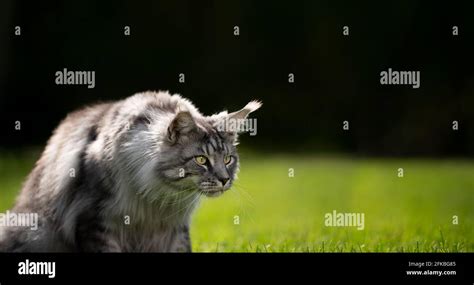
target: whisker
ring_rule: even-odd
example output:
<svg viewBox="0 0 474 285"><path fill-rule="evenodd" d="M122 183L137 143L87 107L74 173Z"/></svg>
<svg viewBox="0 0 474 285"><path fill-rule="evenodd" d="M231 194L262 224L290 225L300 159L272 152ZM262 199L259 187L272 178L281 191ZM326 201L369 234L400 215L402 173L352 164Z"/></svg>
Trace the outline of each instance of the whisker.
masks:
<svg viewBox="0 0 474 285"><path fill-rule="evenodd" d="M176 211L172 214L164 218L164 219L168 219L178 214L184 210L188 210L188 209L193 207L195 202L200 198L200 193L192 193L192 195L195 195L194 199L189 204L185 203L184 207ZM187 214L187 211L184 213Z"/></svg>
<svg viewBox="0 0 474 285"><path fill-rule="evenodd" d="M256 205L253 201L253 197L246 191L244 189L240 183L235 184L234 182L234 185L237 191L231 191L237 193L234 195L238 195L239 199L239 211L245 216L243 217L248 217L251 222L255 224L256 222L253 217L248 210L248 208L253 209L255 209ZM243 198L245 198L245 205L242 199Z"/></svg>

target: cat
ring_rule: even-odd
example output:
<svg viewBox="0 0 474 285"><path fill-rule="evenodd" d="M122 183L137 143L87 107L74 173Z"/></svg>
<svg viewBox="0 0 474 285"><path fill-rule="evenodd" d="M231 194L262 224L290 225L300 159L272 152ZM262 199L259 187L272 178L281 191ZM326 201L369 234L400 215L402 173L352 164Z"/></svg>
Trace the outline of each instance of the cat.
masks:
<svg viewBox="0 0 474 285"><path fill-rule="evenodd" d="M120 101L94 105L69 114L60 124L49 140L45 149L26 181L11 213L38 213L38 230L20 227L0 227L0 251L13 252L191 252L189 229L191 214L198 204L202 195L215 198L231 188L239 169L239 158L237 149L239 129L223 129L219 127L230 121L242 122L250 113L262 107L259 101L251 101L241 110L231 113L226 111L206 117L188 100L177 94L172 95L165 91L139 93Z"/></svg>

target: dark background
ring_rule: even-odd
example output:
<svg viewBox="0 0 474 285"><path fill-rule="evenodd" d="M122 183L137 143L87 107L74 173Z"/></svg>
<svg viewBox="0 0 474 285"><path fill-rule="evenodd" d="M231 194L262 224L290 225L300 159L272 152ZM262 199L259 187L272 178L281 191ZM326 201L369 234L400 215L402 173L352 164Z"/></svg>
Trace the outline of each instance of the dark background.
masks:
<svg viewBox="0 0 474 285"><path fill-rule="evenodd" d="M359 1L208 1L81 1L64 3L59 1L21 1L5 0L0 5L0 148L9 150L32 145L44 145L54 128L67 113L85 104L123 98L144 90L167 90L188 97L207 115L226 108L230 110L241 108L251 99L261 99L265 106L254 115L258 118L258 135L251 140L251 146L266 151L342 152L363 155L402 156L474 156L474 61L474 4L463 2L403 1L363 3ZM421 88L413 89L409 86L381 86L379 73L389 68L394 70L421 71ZM55 72L63 69L96 71L96 87L55 85ZM350 37L344 37L341 30L344 25L350 26ZM350 120L350 131L344 132L341 125L344 120ZM14 123L19 119L22 124L22 132L14 131ZM185 73L187 81L183 84L178 82L178 73ZM459 120L459 131L452 131L452 120ZM22 36L14 36L15 25L21 26ZM459 26L459 36L452 36L452 25ZM288 73L295 73L295 84L288 83ZM240 37L233 36L234 25L240 26ZM131 26L131 36L124 36L124 28Z"/></svg>

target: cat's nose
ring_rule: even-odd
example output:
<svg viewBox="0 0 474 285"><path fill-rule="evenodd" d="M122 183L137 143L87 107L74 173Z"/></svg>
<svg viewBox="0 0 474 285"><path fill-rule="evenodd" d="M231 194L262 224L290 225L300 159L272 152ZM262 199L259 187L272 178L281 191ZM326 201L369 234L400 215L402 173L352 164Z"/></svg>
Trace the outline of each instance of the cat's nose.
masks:
<svg viewBox="0 0 474 285"><path fill-rule="evenodd" d="M219 180L222 184L223 186L228 182L230 178L220 178Z"/></svg>

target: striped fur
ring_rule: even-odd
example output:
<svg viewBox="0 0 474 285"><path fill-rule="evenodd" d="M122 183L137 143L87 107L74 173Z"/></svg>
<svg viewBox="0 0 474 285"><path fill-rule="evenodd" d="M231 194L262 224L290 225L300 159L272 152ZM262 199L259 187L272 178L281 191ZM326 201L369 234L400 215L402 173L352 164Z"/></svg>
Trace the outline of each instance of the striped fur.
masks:
<svg viewBox="0 0 474 285"><path fill-rule="evenodd" d="M260 107L260 103L250 103L242 110L229 114L225 112L206 117L187 99L164 92L144 92L120 101L95 105L69 114L55 131L25 183L12 212L33 212L39 215L39 228L35 231L24 228L0 228L0 251L31 252L149 252L190 251L189 226L191 214L198 204L202 195L217 196L230 189L238 171L237 133L230 131L217 131L216 125L232 116L245 117ZM197 164L194 157L204 154L208 159L206 166ZM232 156L231 163L226 165L223 161L226 156Z"/></svg>

